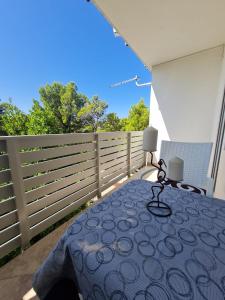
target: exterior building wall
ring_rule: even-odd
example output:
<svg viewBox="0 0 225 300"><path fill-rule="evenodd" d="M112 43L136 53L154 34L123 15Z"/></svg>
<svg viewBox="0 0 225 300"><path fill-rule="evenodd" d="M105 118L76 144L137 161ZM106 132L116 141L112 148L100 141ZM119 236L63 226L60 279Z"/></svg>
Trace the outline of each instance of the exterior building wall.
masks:
<svg viewBox="0 0 225 300"><path fill-rule="evenodd" d="M165 63L159 65L153 66L152 71L153 84L151 92L150 107L151 116L150 117L150 124L159 130L158 149L157 157L159 152L162 139L168 140L188 142L215 142L222 98L221 96L224 85L221 84L221 79L223 72L223 56L224 48L221 46L215 48L203 51L198 53ZM225 198L225 181L224 183L224 193L219 196Z"/></svg>

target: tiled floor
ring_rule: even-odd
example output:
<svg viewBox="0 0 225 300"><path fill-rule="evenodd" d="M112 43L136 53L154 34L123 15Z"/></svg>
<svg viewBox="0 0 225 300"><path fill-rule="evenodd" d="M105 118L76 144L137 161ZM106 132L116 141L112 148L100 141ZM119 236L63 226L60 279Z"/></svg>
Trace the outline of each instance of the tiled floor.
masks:
<svg viewBox="0 0 225 300"><path fill-rule="evenodd" d="M32 276L33 274L45 259L49 253L60 237L63 233L73 221L73 219L62 225L44 238L29 248L0 269L0 300L37 300L38 298L32 288ZM103 194L107 194L116 189L120 187L124 182L124 181L113 186ZM130 180L137 178L138 174L135 174Z"/></svg>

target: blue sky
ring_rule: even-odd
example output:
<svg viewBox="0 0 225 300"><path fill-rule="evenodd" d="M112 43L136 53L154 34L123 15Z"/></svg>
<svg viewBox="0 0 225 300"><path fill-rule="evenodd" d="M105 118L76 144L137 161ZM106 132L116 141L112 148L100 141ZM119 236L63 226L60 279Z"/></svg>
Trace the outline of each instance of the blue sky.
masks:
<svg viewBox="0 0 225 300"><path fill-rule="evenodd" d="M121 118L127 115L130 105L136 103L140 98L144 98L145 102L149 107L149 87L138 88L132 83L112 89L109 85L115 82L131 78L137 74L141 77L143 82L150 81L150 73L129 47L125 46L122 39L114 37L112 28L92 3L80 0L0 0L0 99L4 101L11 97L14 103L26 112L31 108L33 98L39 99L38 91L41 86L56 81L64 83L71 81L76 83L80 92L84 93L89 97L97 95L109 104L108 112L116 112Z"/></svg>

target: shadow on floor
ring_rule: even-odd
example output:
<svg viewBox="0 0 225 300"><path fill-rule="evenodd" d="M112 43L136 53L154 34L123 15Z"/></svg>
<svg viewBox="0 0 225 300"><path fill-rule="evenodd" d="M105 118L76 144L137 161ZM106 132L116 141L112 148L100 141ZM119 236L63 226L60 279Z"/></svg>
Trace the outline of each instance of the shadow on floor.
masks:
<svg viewBox="0 0 225 300"><path fill-rule="evenodd" d="M62 280L55 285L48 294L46 298L43 300L79 300L78 291L73 281L65 279L66 280Z"/></svg>

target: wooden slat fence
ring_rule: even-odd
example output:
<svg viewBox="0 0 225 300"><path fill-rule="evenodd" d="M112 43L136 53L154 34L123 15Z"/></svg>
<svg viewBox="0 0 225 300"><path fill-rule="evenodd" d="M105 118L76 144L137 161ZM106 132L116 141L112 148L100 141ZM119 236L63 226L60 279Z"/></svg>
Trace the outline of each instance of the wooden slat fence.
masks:
<svg viewBox="0 0 225 300"><path fill-rule="evenodd" d="M142 150L143 132L111 132L107 133L68 134L56 135L0 137L0 258L18 247L26 248L32 238L88 201L97 196L101 197L102 192L121 179L128 176L145 164L145 156Z"/></svg>

